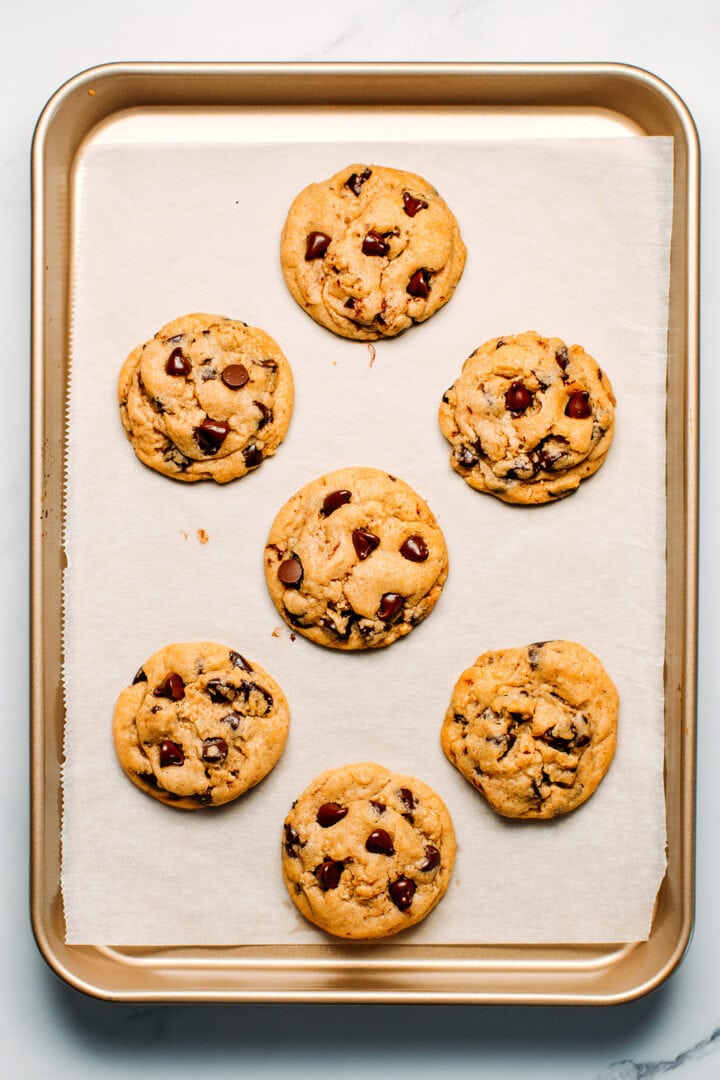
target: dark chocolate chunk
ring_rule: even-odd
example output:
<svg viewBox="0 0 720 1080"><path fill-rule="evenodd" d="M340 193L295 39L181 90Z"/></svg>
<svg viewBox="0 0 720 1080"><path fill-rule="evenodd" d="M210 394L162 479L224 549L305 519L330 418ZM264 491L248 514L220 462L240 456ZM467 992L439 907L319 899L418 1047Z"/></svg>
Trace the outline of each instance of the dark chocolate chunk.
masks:
<svg viewBox="0 0 720 1080"><path fill-rule="evenodd" d="M404 604L404 599L400 594L392 593L387 593L382 596L380 606L377 612L377 618L383 621L392 622L396 620L402 612Z"/></svg>
<svg viewBox="0 0 720 1080"><path fill-rule="evenodd" d="M364 182L369 179L372 174L370 168L365 168L361 174L352 172L344 184L355 196L359 196Z"/></svg>
<svg viewBox="0 0 720 1080"><path fill-rule="evenodd" d="M262 452L254 443L246 447L243 452L243 456L248 469L253 469L259 467L263 460Z"/></svg>
<svg viewBox="0 0 720 1080"><path fill-rule="evenodd" d="M441 858L439 850L433 845L427 844L424 849L426 858L424 859L419 868L421 872L428 872L435 869L439 866Z"/></svg>
<svg viewBox="0 0 720 1080"><path fill-rule="evenodd" d="M416 889L415 883L409 878L402 876L389 885L389 893L392 900L399 910L405 911L410 908Z"/></svg>
<svg viewBox="0 0 720 1080"><path fill-rule="evenodd" d="M234 651L230 651L229 656L230 662L236 667L249 673L253 670L251 666L245 658L240 654Z"/></svg>
<svg viewBox="0 0 720 1080"><path fill-rule="evenodd" d="M373 808L378 814L383 814L386 809L386 805L378 801L370 800L370 804Z"/></svg>
<svg viewBox="0 0 720 1080"><path fill-rule="evenodd" d="M404 212L412 219L420 210L428 208L428 204L426 200L418 197L412 196L410 192L404 190L403 195Z"/></svg>
<svg viewBox="0 0 720 1080"><path fill-rule="evenodd" d="M192 369L191 361L184 356L180 347L176 347L170 354L165 365L165 371L168 375L178 377L183 376L187 376Z"/></svg>
<svg viewBox="0 0 720 1080"><path fill-rule="evenodd" d="M134 677L132 685L134 685L140 682L147 681L147 676L143 668L140 667Z"/></svg>
<svg viewBox="0 0 720 1080"><path fill-rule="evenodd" d="M236 713L230 713L225 716L221 718L221 722L228 724L232 730L237 731L239 727L240 723L240 719Z"/></svg>
<svg viewBox="0 0 720 1080"><path fill-rule="evenodd" d="M157 686L153 691L153 695L157 697L162 697L177 701L182 700L185 696L184 682L179 674L175 673L169 673L162 683Z"/></svg>
<svg viewBox="0 0 720 1080"><path fill-rule="evenodd" d="M411 277L406 289L406 292L413 297L425 299L429 296L430 288L430 279L431 275L429 271L423 268L419 268Z"/></svg>
<svg viewBox="0 0 720 1080"><path fill-rule="evenodd" d="M477 465L479 461L478 456L469 448L465 446L461 446L455 450L454 455L456 461L459 467L463 469L470 469Z"/></svg>
<svg viewBox="0 0 720 1080"><path fill-rule="evenodd" d="M260 412L261 416L257 426L258 431L262 429L267 423L272 421L274 417L273 410L260 401L254 401L253 403Z"/></svg>
<svg viewBox="0 0 720 1080"><path fill-rule="evenodd" d="M336 824L346 816L348 812L348 807L339 804L335 802L328 802L321 805L318 810L316 815L316 819L319 825L323 828L328 828Z"/></svg>
<svg viewBox="0 0 720 1080"><path fill-rule="evenodd" d="M408 788L401 788L399 791L399 795L402 802L408 811L412 811L416 805L416 801L413 792Z"/></svg>
<svg viewBox="0 0 720 1080"><path fill-rule="evenodd" d="M405 540L400 548L400 552L403 557L410 561L417 562L423 562L429 557L429 550L422 536L415 534L409 537Z"/></svg>
<svg viewBox="0 0 720 1080"><path fill-rule="evenodd" d="M368 256L386 256L390 250L390 246L382 234L375 230L369 230L364 239L362 245L362 253Z"/></svg>
<svg viewBox="0 0 720 1080"><path fill-rule="evenodd" d="M151 714L156 714L161 711L162 707L162 706L158 705L154 705L150 710Z"/></svg>
<svg viewBox="0 0 720 1080"><path fill-rule="evenodd" d="M306 243L305 260L310 261L315 259L324 257L325 254L331 241L331 237L326 234L319 231L313 231L307 235Z"/></svg>
<svg viewBox="0 0 720 1080"><path fill-rule="evenodd" d="M379 828L372 831L368 837L365 844L366 850L373 853L381 854L387 856L392 856L395 852L391 836L383 829Z"/></svg>
<svg viewBox="0 0 720 1080"><path fill-rule="evenodd" d="M345 865L341 861L327 860L320 864L315 868L314 873L322 889L326 891L337 888L342 873Z"/></svg>
<svg viewBox="0 0 720 1080"><path fill-rule="evenodd" d="M242 363L228 365L223 370L220 377L223 383L230 389L238 389L244 386L249 380L249 373Z"/></svg>
<svg viewBox="0 0 720 1080"><path fill-rule="evenodd" d="M345 489L340 489L329 493L324 499L321 510L321 514L326 517L330 515L341 506L346 504L351 501L352 495L350 491Z"/></svg>
<svg viewBox="0 0 720 1080"><path fill-rule="evenodd" d="M296 588L300 585L303 575L303 569L301 561L295 554L280 563L277 570L277 575L280 582L287 587Z"/></svg>
<svg viewBox="0 0 720 1080"><path fill-rule="evenodd" d="M380 544L380 538L367 530L361 529L355 529L352 534L352 539L353 545L360 561L367 559Z"/></svg>
<svg viewBox="0 0 720 1080"><path fill-rule="evenodd" d="M235 686L219 678L215 678L208 681L206 687L206 691L212 702L218 704L225 704L233 702L236 698L238 694L238 690Z"/></svg>
<svg viewBox="0 0 720 1080"><path fill-rule="evenodd" d="M170 740L163 740L160 745L160 766L164 768L171 766L183 766L185 758L182 748L177 744Z"/></svg>
<svg viewBox="0 0 720 1080"><path fill-rule="evenodd" d="M563 347L556 351L556 361L563 371L564 372L566 371L569 361L569 355L566 347Z"/></svg>
<svg viewBox="0 0 720 1080"><path fill-rule="evenodd" d="M300 839L298 833L292 825L286 823L284 826L284 844L287 854L291 857L299 858L298 853L295 849L300 845Z"/></svg>
<svg viewBox="0 0 720 1080"><path fill-rule="evenodd" d="M224 739L217 737L212 737L204 740L202 746L202 757L203 761L213 764L219 763L225 760L228 754L228 744Z"/></svg>
<svg viewBox="0 0 720 1080"><path fill-rule="evenodd" d="M216 421L208 417L199 426L194 428L193 434L198 445L204 454L210 456L216 454L222 445L230 430L229 424L224 421Z"/></svg>
<svg viewBox="0 0 720 1080"><path fill-rule="evenodd" d="M532 394L520 380L512 383L505 395L505 404L507 409L512 412L518 414L522 414L528 409L532 402Z"/></svg>
<svg viewBox="0 0 720 1080"><path fill-rule="evenodd" d="M590 397L587 391L580 390L572 392L565 409L565 415L574 419L584 419L589 418L592 414L592 407L590 401Z"/></svg>

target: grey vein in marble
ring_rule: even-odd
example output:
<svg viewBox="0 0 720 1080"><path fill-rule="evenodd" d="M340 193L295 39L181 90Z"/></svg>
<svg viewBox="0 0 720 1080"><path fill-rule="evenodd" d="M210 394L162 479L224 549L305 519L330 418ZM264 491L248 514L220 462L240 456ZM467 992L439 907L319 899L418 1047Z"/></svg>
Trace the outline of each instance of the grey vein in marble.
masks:
<svg viewBox="0 0 720 1080"><path fill-rule="evenodd" d="M596 1080L647 1080L680 1069L687 1064L720 1049L720 1027L714 1029L710 1035L687 1050L683 1051L672 1059L654 1062L636 1062L629 1060L613 1063L604 1070L597 1076Z"/></svg>

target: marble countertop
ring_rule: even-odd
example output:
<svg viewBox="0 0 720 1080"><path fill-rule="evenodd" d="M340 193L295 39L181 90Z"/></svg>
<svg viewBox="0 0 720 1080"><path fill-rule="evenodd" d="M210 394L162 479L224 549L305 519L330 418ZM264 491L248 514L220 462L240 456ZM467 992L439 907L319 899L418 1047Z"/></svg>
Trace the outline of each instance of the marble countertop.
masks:
<svg viewBox="0 0 720 1080"><path fill-rule="evenodd" d="M711 0L609 0L579 4L570 0L367 0L362 6L323 1L303 5L284 0L258 7L243 2L130 0L114 7L81 0L29 2L14 9L2 39L3 106L0 115L0 199L5 380L4 438L9 447L0 476L0 559L2 652L9 664L2 691L7 771L0 795L2 869L0 947L5 967L0 988L0 1042L4 1075L26 1078L181 1077L383 1076L436 1077L440 1070L454 1076L551 1080L632 1080L670 1074L687 1079L720 1077L720 933L715 791L720 742L712 669L720 650L720 561L717 556L720 506L710 439L720 378L710 345L712 302L720 292L720 137L719 86L720 10ZM686 102L699 130L703 167L701 327L701 457L696 918L693 939L680 968L653 994L628 1004L606 1008L439 1006L132 1006L99 1002L65 986L46 966L33 941L28 914L27 714L30 265L29 153L34 124L49 96L73 74L100 63L130 61L612 61L647 69L667 82Z"/></svg>

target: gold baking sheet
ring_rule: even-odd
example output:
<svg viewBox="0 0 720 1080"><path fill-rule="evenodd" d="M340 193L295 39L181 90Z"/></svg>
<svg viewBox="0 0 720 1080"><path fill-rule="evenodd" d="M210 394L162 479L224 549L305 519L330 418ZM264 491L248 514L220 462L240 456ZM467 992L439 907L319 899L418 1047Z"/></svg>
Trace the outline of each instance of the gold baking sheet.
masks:
<svg viewBox="0 0 720 1080"><path fill-rule="evenodd" d="M691 120L673 92L650 75L615 65L549 66L364 66L121 65L82 74L58 92L41 119L35 142L34 175L33 750L33 920L40 947L51 965L72 984L100 996L116 999L190 1000L611 1002L636 996L660 982L676 964L687 942L692 918L692 864L696 482L695 447L697 244L697 148ZM442 111L443 129L461 138L471 116L486 138L628 133L673 136L675 147L675 193L670 297L667 507L668 511L666 707L668 869L649 942L615 947L370 946L359 953L339 945L186 949L114 949L65 946L59 886L60 766L62 758L61 623L63 428L68 356L68 285L73 269L70 251L71 175L88 136L101 137L101 124L131 109L134 131L151 141L159 125L177 125L187 139L198 126L221 133L229 110L283 138L283 115L321 110L340 122L350 110L381 122L400 112L404 125L422 125L424 110Z"/></svg>

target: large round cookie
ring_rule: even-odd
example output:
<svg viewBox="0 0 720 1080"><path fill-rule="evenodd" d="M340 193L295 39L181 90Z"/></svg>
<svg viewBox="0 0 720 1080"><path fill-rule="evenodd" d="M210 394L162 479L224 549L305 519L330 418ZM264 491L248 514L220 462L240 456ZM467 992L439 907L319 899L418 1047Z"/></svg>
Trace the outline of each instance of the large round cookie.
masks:
<svg viewBox="0 0 720 1080"><path fill-rule="evenodd" d="M548 502L570 494L602 465L613 438L615 399L610 382L593 358L577 345L567 346L559 338L544 338L533 331L486 342L468 357L459 377L443 397L439 413L440 430L452 446L451 465L473 488L512 503L534 504Z"/></svg>
<svg viewBox="0 0 720 1080"><path fill-rule="evenodd" d="M121 421L138 458L156 471L183 481L213 480L223 483L242 476L275 453L287 430L293 407L293 380L290 366L275 341L262 330L231 319L213 315L193 314L178 318L160 329L153 339L134 349L121 368L118 385Z"/></svg>
<svg viewBox="0 0 720 1080"><path fill-rule="evenodd" d="M413 324L427 319L450 299L462 273L466 254L456 218L434 187L416 174L376 165L351 164L326 181L309 185L292 202L281 237L281 264L291 295L316 321L341 336L359 341L395 336Z"/></svg>
<svg viewBox="0 0 720 1080"><path fill-rule="evenodd" d="M423 919L443 896L450 882L456 847L452 822L447 808L438 795L417 778L394 773L375 763L359 763L324 772L298 797L285 821L282 854L283 875L291 898L305 917L334 936L357 939L379 938L401 931Z"/></svg>
<svg viewBox="0 0 720 1080"><path fill-rule="evenodd" d="M547 641L525 647L486 652L457 681L441 732L441 745L449 760L485 797L494 810L505 817L546 819L573 810L592 795L609 767L615 751L618 708L618 692L599 659L582 646L570 641Z"/></svg>
<svg viewBox="0 0 720 1080"><path fill-rule="evenodd" d="M439 597L448 572L447 548L440 527L424 500L406 482L378 469L352 467L329 473L307 484L280 509L270 530L265 551L265 572L269 592L280 614L291 627L318 644L349 650L385 646L408 633L429 614Z"/></svg>
<svg viewBox="0 0 720 1080"><path fill-rule="evenodd" d="M289 707L281 688L261 667L222 645L204 642L171 644L155 652L139 669L132 684L121 692L116 705L113 726L116 754L126 774L141 789L164 803L186 809L217 805L231 801L262 780L276 764L286 743L289 723Z"/></svg>

